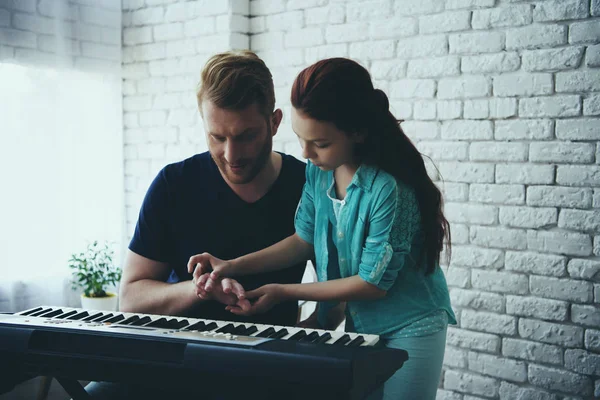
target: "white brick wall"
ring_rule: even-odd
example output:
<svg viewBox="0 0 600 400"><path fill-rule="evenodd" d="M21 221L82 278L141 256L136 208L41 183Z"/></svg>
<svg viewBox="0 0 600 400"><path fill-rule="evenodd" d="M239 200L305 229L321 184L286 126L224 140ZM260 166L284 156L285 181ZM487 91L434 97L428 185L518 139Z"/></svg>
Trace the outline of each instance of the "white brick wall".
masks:
<svg viewBox="0 0 600 400"><path fill-rule="evenodd" d="M452 264L445 268L460 326L449 328L445 366L438 399L589 398L600 393L597 364L600 351L600 222L597 211L600 206L600 0L380 0L358 1L326 0L244 0L222 1L128 0L123 3L123 50L126 194L129 231L135 222L140 201L151 179L164 164L206 149L193 93L203 61L217 50L246 46L258 52L273 72L278 106L284 109L284 119L274 147L299 156L300 150L289 124L289 91L293 78L302 68L319 59L333 56L354 57L370 70L376 85L388 93L392 109L420 150L434 159L443 179L433 175L445 194L447 216L452 225L454 245ZM38 46L38 34L12 35L11 20L0 10L1 57L13 57L16 43L22 52ZM25 1L21 13L32 13ZM43 21L35 29L44 29Z"/></svg>

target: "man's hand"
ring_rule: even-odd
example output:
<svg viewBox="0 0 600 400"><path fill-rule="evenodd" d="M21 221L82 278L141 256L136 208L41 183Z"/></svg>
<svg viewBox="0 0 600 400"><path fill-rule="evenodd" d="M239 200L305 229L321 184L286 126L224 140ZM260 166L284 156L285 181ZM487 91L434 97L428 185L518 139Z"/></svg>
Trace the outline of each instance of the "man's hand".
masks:
<svg viewBox="0 0 600 400"><path fill-rule="evenodd" d="M267 284L256 289L245 293L246 299L256 299L249 308L245 310L237 305L228 305L226 309L234 314L239 315L248 316L266 312L285 299L283 291L283 285L277 284Z"/></svg>
<svg viewBox="0 0 600 400"><path fill-rule="evenodd" d="M220 278L233 276L233 267L232 262L219 259L208 253L203 253L190 257L187 267L189 273L193 274L193 279L198 280L199 281L203 275L207 275L203 282L202 286L206 292L211 292Z"/></svg>
<svg viewBox="0 0 600 400"><path fill-rule="evenodd" d="M198 280L194 277L193 281L195 294L200 298L204 300L214 300L219 302L228 306L235 306L241 310L248 311L250 310L250 304L245 295L245 290L240 283L230 278L219 279L217 282L213 282L213 286L211 292L207 292L204 288L209 274L203 274Z"/></svg>

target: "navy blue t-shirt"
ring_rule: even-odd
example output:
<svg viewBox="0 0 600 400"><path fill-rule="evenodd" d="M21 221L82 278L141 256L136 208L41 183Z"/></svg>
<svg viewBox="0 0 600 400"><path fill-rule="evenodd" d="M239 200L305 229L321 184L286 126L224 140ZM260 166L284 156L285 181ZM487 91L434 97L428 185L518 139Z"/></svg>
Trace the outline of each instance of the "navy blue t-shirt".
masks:
<svg viewBox="0 0 600 400"><path fill-rule="evenodd" d="M142 205L134 235L129 246L130 250L144 257L169 264L176 281L190 280L192 276L187 271L187 262L192 255L208 252L219 258L229 260L265 248L295 233L294 218L305 180L305 164L293 157L283 154L280 174L266 195L254 203L248 203L239 198L225 182L211 156L206 152L167 166L161 170L150 186ZM296 323L297 313L297 301L282 302L266 313L249 317L239 317L225 310L225 305L215 301L206 301L192 317L236 321L248 321L267 324L292 325ZM300 283L304 270L304 263L283 270L236 278L247 291L269 283Z"/></svg>

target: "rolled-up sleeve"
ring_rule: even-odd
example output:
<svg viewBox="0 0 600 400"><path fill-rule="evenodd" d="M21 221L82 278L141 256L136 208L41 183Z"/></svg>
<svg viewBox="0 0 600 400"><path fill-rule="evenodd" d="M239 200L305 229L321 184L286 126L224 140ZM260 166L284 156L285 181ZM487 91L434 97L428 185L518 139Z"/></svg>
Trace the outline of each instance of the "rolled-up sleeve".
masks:
<svg viewBox="0 0 600 400"><path fill-rule="evenodd" d="M295 229L298 236L308 243L314 244L315 207L313 195L314 193L314 174L310 172L315 168L309 161L306 170L306 181L304 185L301 198L296 211L295 220Z"/></svg>
<svg viewBox="0 0 600 400"><path fill-rule="evenodd" d="M399 186L394 182L385 185L380 192L369 220L369 229L364 246L358 275L364 280L384 290L389 290L395 282L399 272L405 265L406 257L410 254L413 237L419 228L418 204L413 190L405 186Z"/></svg>

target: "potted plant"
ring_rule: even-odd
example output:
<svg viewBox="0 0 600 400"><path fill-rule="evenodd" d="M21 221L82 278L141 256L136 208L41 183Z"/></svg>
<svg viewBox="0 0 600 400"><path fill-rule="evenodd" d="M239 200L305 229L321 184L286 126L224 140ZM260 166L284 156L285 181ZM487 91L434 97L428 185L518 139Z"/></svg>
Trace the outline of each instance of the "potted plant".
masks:
<svg viewBox="0 0 600 400"><path fill-rule="evenodd" d="M100 244L95 241L88 245L86 251L77 254L73 254L69 262L69 266L72 270L72 285L73 289L82 288L83 292L81 296L81 300L82 308L96 310L117 310L118 294L107 291L107 287L116 285L120 281L121 275L121 270L113 262L114 252L107 242Z"/></svg>

